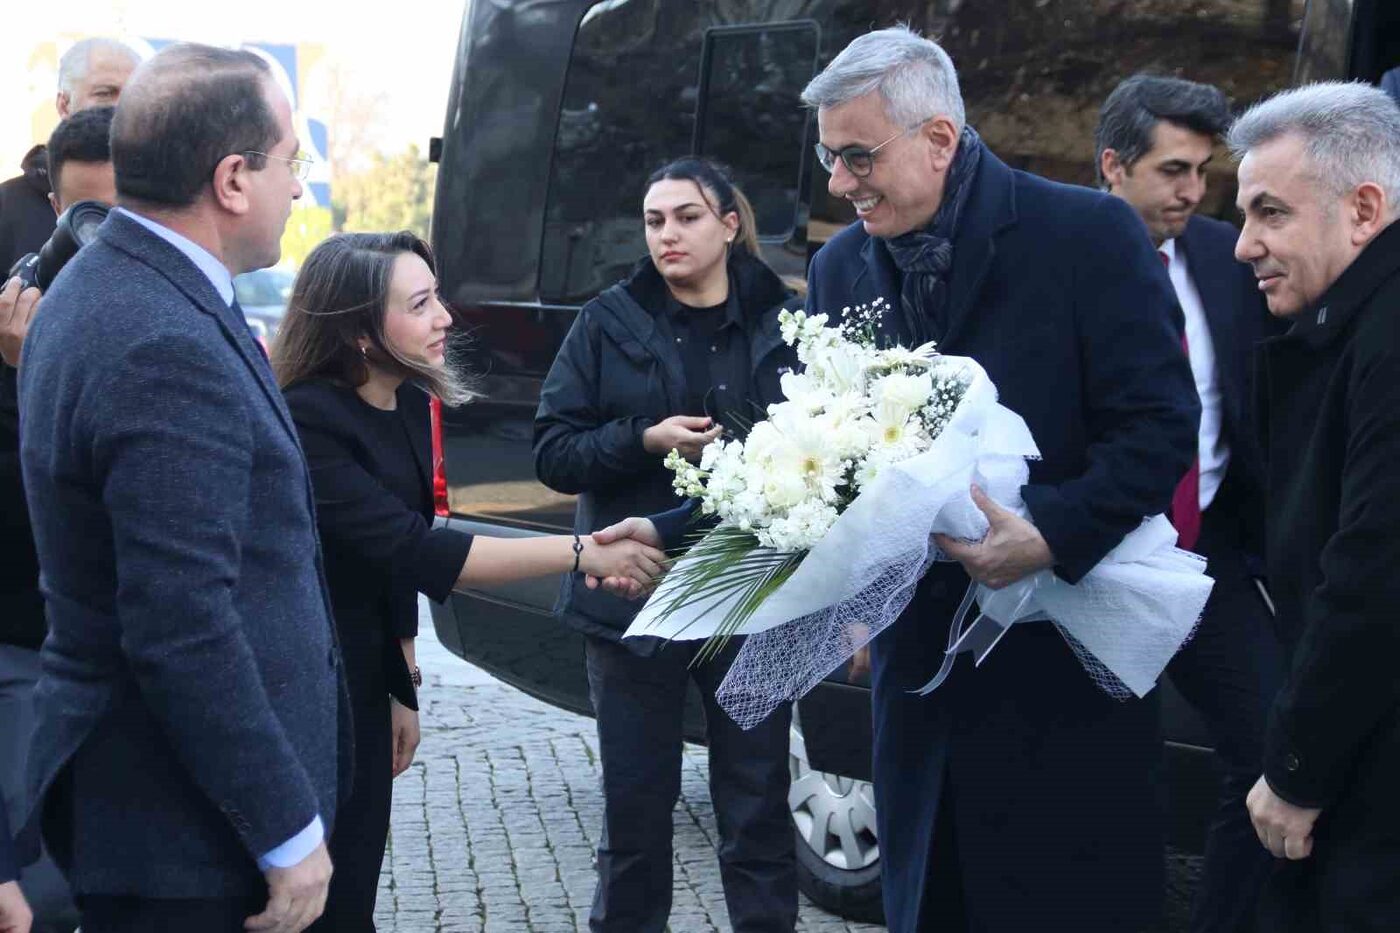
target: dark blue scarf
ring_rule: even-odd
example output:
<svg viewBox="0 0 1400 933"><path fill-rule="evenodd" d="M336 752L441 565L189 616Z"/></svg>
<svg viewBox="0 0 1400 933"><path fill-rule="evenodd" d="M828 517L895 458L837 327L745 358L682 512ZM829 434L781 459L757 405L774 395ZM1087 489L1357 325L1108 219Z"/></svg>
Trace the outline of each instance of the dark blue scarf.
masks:
<svg viewBox="0 0 1400 933"><path fill-rule="evenodd" d="M948 279L952 263L954 241L961 213L971 191L983 148L980 136L969 126L964 126L957 151L947 173L941 206L928 226L882 241L902 276L900 328L900 342L912 347L930 340L942 341L948 326Z"/></svg>

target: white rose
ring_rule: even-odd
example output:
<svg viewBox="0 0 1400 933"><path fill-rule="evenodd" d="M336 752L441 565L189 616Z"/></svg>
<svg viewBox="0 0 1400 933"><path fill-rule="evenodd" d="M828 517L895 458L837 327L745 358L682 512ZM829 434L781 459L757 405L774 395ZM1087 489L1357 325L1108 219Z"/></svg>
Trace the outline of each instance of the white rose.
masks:
<svg viewBox="0 0 1400 933"><path fill-rule="evenodd" d="M885 376L876 382L872 394L878 405L888 405L907 414L921 409L929 400L933 390L933 382L930 374L925 371L916 373L896 373Z"/></svg>

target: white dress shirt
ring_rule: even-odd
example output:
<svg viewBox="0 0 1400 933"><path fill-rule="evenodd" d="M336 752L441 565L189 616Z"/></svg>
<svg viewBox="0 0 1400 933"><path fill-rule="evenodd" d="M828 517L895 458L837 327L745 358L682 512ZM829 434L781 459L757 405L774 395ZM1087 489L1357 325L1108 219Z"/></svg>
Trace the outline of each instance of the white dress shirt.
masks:
<svg viewBox="0 0 1400 933"><path fill-rule="evenodd" d="M1199 491L1200 509L1204 513L1214 499L1223 480L1230 457L1229 445L1223 435L1222 393L1208 321L1200 295L1192 277L1186 256L1176 248L1175 239L1170 239L1159 245L1159 251L1168 257L1167 269L1185 319L1185 329L1191 367L1202 409L1199 429L1198 446L1200 469Z"/></svg>
<svg viewBox="0 0 1400 933"><path fill-rule="evenodd" d="M223 263L202 247L180 234L150 219L121 208L115 208L176 248L192 262L208 279L224 302L232 307L234 292L231 274ZM265 872L269 867L286 868L298 864L313 852L324 839L324 826L320 816L316 815L310 824L290 839L258 858L258 868Z"/></svg>

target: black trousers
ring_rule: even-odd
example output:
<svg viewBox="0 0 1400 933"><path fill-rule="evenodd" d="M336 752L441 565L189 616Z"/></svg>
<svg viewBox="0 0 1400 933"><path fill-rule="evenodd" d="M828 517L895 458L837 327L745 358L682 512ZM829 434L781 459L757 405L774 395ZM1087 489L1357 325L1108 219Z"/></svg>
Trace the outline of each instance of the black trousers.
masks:
<svg viewBox="0 0 1400 933"><path fill-rule="evenodd" d="M1207 834L1203 871L1190 922L1191 933L1246 933L1252 929L1259 894L1274 860L1256 837L1244 801L1262 773L1263 739L1267 714L1282 679L1282 656L1265 603L1247 569L1235 530L1238 523L1224 502L1204 513L1201 536L1195 550L1208 560L1207 572L1216 583L1196 634L1166 669L1175 687L1200 714L1213 739L1224 768L1220 798Z"/></svg>
<svg viewBox="0 0 1400 933"><path fill-rule="evenodd" d="M309 933L373 933L379 879L389 830L392 798L392 750L391 699L382 669L382 652L374 645L367 649L342 637L354 730L354 761L353 780L349 796L339 804L328 844L333 870L326 906L321 918L309 928Z"/></svg>
<svg viewBox="0 0 1400 933"><path fill-rule="evenodd" d="M87 895L78 897L82 933L195 933L243 933L245 920L262 912L266 906L266 898L221 898L155 899L127 896Z"/></svg>
<svg viewBox="0 0 1400 933"><path fill-rule="evenodd" d="M683 714L688 681L694 680L703 700L709 749L710 787L720 837L719 862L730 923L735 933L791 933L796 924L797 894L794 832L788 815L790 707L783 706L751 731L741 730L716 703L715 694L738 648L734 644L717 660L687 669L700 643L670 643L646 658L614 642L589 636L586 647L587 674L598 725L604 798L604 825L597 856L599 879L589 920L593 933L661 933L666 927L672 900L672 814L680 792Z"/></svg>

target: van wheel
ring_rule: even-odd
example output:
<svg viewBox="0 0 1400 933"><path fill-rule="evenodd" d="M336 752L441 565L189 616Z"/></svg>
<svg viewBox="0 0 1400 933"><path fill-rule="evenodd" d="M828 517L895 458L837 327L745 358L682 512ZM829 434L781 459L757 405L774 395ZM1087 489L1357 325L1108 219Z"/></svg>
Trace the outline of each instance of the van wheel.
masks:
<svg viewBox="0 0 1400 933"><path fill-rule="evenodd" d="M864 922L883 923L879 852L876 830L873 784L810 769L802 729L795 716L791 732L789 809L795 832L799 887L814 903L839 916Z"/></svg>

